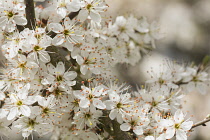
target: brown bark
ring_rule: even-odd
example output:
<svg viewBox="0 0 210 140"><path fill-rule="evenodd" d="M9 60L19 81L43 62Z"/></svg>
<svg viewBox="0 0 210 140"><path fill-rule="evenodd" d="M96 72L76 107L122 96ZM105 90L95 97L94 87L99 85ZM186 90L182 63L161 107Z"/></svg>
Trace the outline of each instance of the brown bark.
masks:
<svg viewBox="0 0 210 140"><path fill-rule="evenodd" d="M32 30L34 27L35 29L36 24L35 11L34 5L34 1L32 0L25 0L26 9L25 7L26 18L28 22L27 23L26 28L28 28Z"/></svg>

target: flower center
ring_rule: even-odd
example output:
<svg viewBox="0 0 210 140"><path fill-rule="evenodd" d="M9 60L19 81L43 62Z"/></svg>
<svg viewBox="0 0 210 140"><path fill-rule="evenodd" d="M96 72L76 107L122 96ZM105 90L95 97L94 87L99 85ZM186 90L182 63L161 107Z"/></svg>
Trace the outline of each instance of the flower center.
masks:
<svg viewBox="0 0 210 140"><path fill-rule="evenodd" d="M165 82L166 81L161 78L159 78L159 81L158 81L160 85L163 85Z"/></svg>
<svg viewBox="0 0 210 140"><path fill-rule="evenodd" d="M55 96L63 95L62 94L62 92L60 90L56 89L55 92Z"/></svg>
<svg viewBox="0 0 210 140"><path fill-rule="evenodd" d="M178 129L180 128L180 124L175 124L175 128Z"/></svg>
<svg viewBox="0 0 210 140"><path fill-rule="evenodd" d="M59 7L65 7L67 5L63 2L59 4Z"/></svg>
<svg viewBox="0 0 210 140"><path fill-rule="evenodd" d="M59 82L63 80L63 77L59 75L57 77L57 81Z"/></svg>
<svg viewBox="0 0 210 140"><path fill-rule="evenodd" d="M123 103L122 105L122 103L118 103L116 106L118 107L116 108L122 108Z"/></svg>
<svg viewBox="0 0 210 140"><path fill-rule="evenodd" d="M45 114L48 114L49 112L49 108L45 108L41 111Z"/></svg>
<svg viewBox="0 0 210 140"><path fill-rule="evenodd" d="M129 123L133 126L137 125L136 124L136 121L132 121Z"/></svg>
<svg viewBox="0 0 210 140"><path fill-rule="evenodd" d="M20 68L25 68L26 62L25 63L21 63L17 66Z"/></svg>
<svg viewBox="0 0 210 140"><path fill-rule="evenodd" d="M8 12L7 16L10 18L13 17L14 14L12 12Z"/></svg>
<svg viewBox="0 0 210 140"><path fill-rule="evenodd" d="M18 106L24 105L23 104L23 102L21 101L19 101L15 104Z"/></svg>
<svg viewBox="0 0 210 140"><path fill-rule="evenodd" d="M154 107L158 105L158 102L153 101L152 104L153 108Z"/></svg>
<svg viewBox="0 0 210 140"><path fill-rule="evenodd" d="M28 123L28 127L34 128L35 125L38 124L38 123L34 121L34 120L29 118Z"/></svg>
<svg viewBox="0 0 210 140"><path fill-rule="evenodd" d="M75 99L72 103L75 105L73 106L79 106L79 100Z"/></svg>
<svg viewBox="0 0 210 140"><path fill-rule="evenodd" d="M91 118L91 114L87 113L86 113L84 117L87 119Z"/></svg>
<svg viewBox="0 0 210 140"><path fill-rule="evenodd" d="M111 53L113 50L114 49L110 47L107 49L108 53Z"/></svg>
<svg viewBox="0 0 210 140"><path fill-rule="evenodd" d="M70 31L68 30L64 30L63 34L64 32L64 35L69 35L70 33Z"/></svg>
<svg viewBox="0 0 210 140"><path fill-rule="evenodd" d="M39 51L43 49L44 48L42 48L39 46L35 46L34 49L34 51Z"/></svg>
<svg viewBox="0 0 210 140"><path fill-rule="evenodd" d="M86 7L86 8L89 12L90 10L93 6L90 4L89 3Z"/></svg>
<svg viewBox="0 0 210 140"><path fill-rule="evenodd" d="M92 94L89 94L89 98L90 100L94 97L93 96Z"/></svg>
<svg viewBox="0 0 210 140"><path fill-rule="evenodd" d="M125 27L121 27L120 30L120 32L123 32L127 29Z"/></svg>
<svg viewBox="0 0 210 140"><path fill-rule="evenodd" d="M20 41L20 39L18 38L14 40L17 45Z"/></svg>
<svg viewBox="0 0 210 140"><path fill-rule="evenodd" d="M197 76L194 76L192 80L194 82L198 82L199 81Z"/></svg>

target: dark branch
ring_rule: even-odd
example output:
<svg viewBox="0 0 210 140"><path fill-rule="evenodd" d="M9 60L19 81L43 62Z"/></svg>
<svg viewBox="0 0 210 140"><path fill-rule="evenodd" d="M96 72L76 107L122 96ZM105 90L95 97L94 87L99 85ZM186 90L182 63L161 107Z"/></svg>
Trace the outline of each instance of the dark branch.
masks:
<svg viewBox="0 0 210 140"><path fill-rule="evenodd" d="M68 16L71 20L77 16L80 10L76 12L72 12L68 14Z"/></svg>
<svg viewBox="0 0 210 140"><path fill-rule="evenodd" d="M35 10L34 5L34 1L32 0L25 0L26 9L25 10L26 16L27 22L28 20L26 27L32 30L35 26L36 25Z"/></svg>
<svg viewBox="0 0 210 140"><path fill-rule="evenodd" d="M120 129L120 125L116 120L112 120L108 117L109 113L109 111L103 111L103 116L108 116L106 117L101 117L99 121L100 121L102 125L104 130L109 133L109 135L113 137L114 139L115 140L133 140L132 136L128 134L130 133L126 132L125 132Z"/></svg>

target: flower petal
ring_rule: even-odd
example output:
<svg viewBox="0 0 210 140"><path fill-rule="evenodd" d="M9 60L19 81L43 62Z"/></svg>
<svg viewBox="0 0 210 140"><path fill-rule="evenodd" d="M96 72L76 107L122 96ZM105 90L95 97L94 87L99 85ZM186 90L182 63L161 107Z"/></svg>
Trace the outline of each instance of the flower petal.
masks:
<svg viewBox="0 0 210 140"><path fill-rule="evenodd" d="M60 45L64 42L65 38L65 36L61 34L58 34L53 38L52 43L54 45Z"/></svg>
<svg viewBox="0 0 210 140"><path fill-rule="evenodd" d="M15 21L17 25L26 25L27 23L27 19L25 17L18 15L17 14L14 18L14 22Z"/></svg>
<svg viewBox="0 0 210 140"><path fill-rule="evenodd" d="M87 99L82 100L80 101L79 105L81 108L85 108L89 107L90 103L91 102Z"/></svg>
<svg viewBox="0 0 210 140"><path fill-rule="evenodd" d="M98 23L101 22L101 18L100 14L94 11L91 11L90 14L91 19L96 22Z"/></svg>
<svg viewBox="0 0 210 140"><path fill-rule="evenodd" d="M120 125L120 129L123 131L129 131L131 127L131 125L127 123L124 123Z"/></svg>
<svg viewBox="0 0 210 140"><path fill-rule="evenodd" d="M86 20L88 16L88 11L86 10L80 10L80 11L77 18L79 20L82 22Z"/></svg>
<svg viewBox="0 0 210 140"><path fill-rule="evenodd" d="M18 113L18 108L17 107L13 107L12 109L11 107L9 114L7 118L8 120L12 120L14 117L15 119L15 117Z"/></svg>
<svg viewBox="0 0 210 140"><path fill-rule="evenodd" d="M101 109L105 109L106 107L106 106L101 100L97 99L93 99L93 105L97 108Z"/></svg>
<svg viewBox="0 0 210 140"><path fill-rule="evenodd" d="M31 111L29 107L25 105L22 105L20 108L20 113L21 111L22 115L29 117L31 113Z"/></svg>
<svg viewBox="0 0 210 140"><path fill-rule="evenodd" d="M137 135L142 135L143 133L143 131L142 126L135 126L133 130L133 132Z"/></svg>

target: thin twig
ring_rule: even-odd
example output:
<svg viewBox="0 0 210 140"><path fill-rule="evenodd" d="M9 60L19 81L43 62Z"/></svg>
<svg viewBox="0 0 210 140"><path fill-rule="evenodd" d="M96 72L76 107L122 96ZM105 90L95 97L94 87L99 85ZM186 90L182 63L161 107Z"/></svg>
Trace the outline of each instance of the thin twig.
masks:
<svg viewBox="0 0 210 140"><path fill-rule="evenodd" d="M210 116L208 119L204 119L204 120L197 123L192 126L191 131L193 128L203 125L201 126L206 126L206 123L209 122L210 122Z"/></svg>

